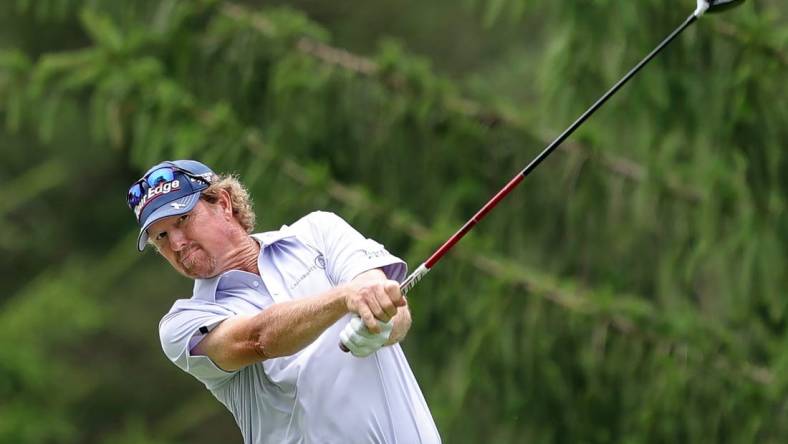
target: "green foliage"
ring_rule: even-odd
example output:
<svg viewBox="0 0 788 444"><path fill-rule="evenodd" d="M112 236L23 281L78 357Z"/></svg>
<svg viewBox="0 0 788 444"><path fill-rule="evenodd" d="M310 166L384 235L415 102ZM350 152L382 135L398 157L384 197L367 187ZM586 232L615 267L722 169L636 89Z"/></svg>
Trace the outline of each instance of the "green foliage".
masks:
<svg viewBox="0 0 788 444"><path fill-rule="evenodd" d="M18 1L0 22L16 32L1 34L0 109L5 127L1 133L0 250L5 258L0 336L0 442L215 442L238 436L230 417L198 384L166 362L159 349L154 327L173 299L190 295L189 285L151 255L138 262L130 214L122 200L126 186L151 164L165 158L199 158L220 171L238 171L255 196L262 230L273 229L313 209L333 209L416 266L570 121L683 18L682 12L661 2L503 2L465 2L499 42L524 22L535 44L511 43L498 59L458 77L435 74L452 69L449 55L412 55L406 39L381 39L374 53L365 58L330 45L335 30L320 26L293 8L264 9L214 1L182 2ZM404 347L446 442L781 442L788 436L786 394L786 246L784 156L788 104L781 86L786 73L786 33L777 25L785 7L775 2L752 2L722 18L705 17L648 67L476 229L419 285L410 299L415 321ZM23 30L30 24L52 24L42 46ZM531 71L530 82L517 82L522 65ZM528 96L527 108L513 100Z"/></svg>

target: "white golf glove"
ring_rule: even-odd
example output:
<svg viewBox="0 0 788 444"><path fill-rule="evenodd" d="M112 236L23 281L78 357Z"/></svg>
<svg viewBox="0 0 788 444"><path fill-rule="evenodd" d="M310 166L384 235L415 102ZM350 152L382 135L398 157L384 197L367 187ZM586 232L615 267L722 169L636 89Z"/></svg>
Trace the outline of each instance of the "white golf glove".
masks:
<svg viewBox="0 0 788 444"><path fill-rule="evenodd" d="M386 322L377 321L382 332L375 334L371 333L366 327L363 321L359 316L354 314L351 319L340 334L340 339L343 345L356 357L366 357L383 347L390 335L393 327L393 321Z"/></svg>

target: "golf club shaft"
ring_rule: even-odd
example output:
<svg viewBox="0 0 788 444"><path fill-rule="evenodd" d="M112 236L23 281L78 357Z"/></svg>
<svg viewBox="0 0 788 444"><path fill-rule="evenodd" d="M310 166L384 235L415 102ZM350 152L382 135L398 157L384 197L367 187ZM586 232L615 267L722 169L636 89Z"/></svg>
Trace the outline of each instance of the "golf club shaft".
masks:
<svg viewBox="0 0 788 444"><path fill-rule="evenodd" d="M519 173L514 177L499 191L470 219L441 246L422 264L403 281L400 287L403 294L407 294L440 259L480 221L530 173L579 127L629 80L636 74L666 46L698 18L693 13L644 58L614 85L538 155Z"/></svg>
<svg viewBox="0 0 788 444"><path fill-rule="evenodd" d="M453 246L457 243L479 222L531 172L546 158L629 80L634 76L665 47L698 18L695 14L691 14L684 22L671 33L656 47L579 117L561 134L500 190L470 219L401 283L400 288L403 295L407 294ZM340 342L339 347L347 353L347 348Z"/></svg>

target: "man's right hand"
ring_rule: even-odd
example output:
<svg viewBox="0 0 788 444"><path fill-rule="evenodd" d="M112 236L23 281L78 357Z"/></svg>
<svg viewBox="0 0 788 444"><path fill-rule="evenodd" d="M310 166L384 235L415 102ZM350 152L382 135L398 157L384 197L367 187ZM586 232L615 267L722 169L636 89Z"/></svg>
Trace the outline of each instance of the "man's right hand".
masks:
<svg viewBox="0 0 788 444"><path fill-rule="evenodd" d="M398 282L386 279L382 271L378 270L371 270L359 276L348 284L348 292L345 299L346 304L349 311L359 316L370 333L377 334L382 331L378 321L385 323L389 322L398 312L398 307L406 306L406 302L400 290Z"/></svg>

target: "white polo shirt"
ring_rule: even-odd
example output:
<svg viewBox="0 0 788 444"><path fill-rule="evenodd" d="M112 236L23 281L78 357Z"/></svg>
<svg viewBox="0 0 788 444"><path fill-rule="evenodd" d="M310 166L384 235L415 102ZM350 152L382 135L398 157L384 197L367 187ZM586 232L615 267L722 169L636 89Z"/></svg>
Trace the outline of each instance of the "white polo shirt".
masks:
<svg viewBox="0 0 788 444"><path fill-rule="evenodd" d="M345 282L370 269L381 268L390 279L401 281L406 273L406 263L391 255L377 242L365 238L334 213L315 212L280 230L253 235L262 244L258 264L261 275L233 270L211 279L196 279L192 298L178 300L160 322L160 338L165 354L173 363L199 380L230 410L240 427L245 443L394 443L407 444L440 442L439 434L421 392L399 344L383 348L366 358L357 358L338 349L339 333L351 317L346 315L330 327L311 344L294 355L266 360L233 372L221 370L206 356L192 355L191 350L207 332L229 317L241 314L255 314L275 303L316 295Z"/></svg>

